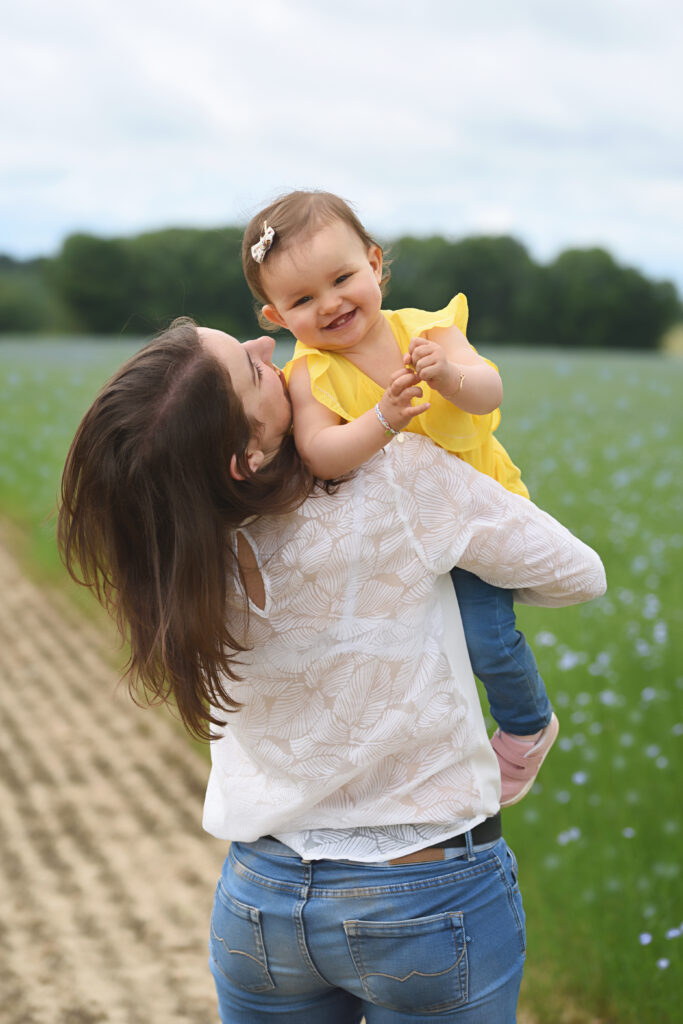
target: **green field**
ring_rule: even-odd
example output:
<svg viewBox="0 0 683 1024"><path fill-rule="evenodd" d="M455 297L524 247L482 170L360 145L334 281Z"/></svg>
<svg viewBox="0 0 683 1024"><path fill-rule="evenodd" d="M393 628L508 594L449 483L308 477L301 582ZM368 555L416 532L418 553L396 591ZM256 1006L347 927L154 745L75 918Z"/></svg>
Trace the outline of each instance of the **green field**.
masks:
<svg viewBox="0 0 683 1024"><path fill-rule="evenodd" d="M683 360L644 356L502 349L485 353L498 361L506 388L500 437L522 469L533 498L599 551L607 568L609 593L596 603L564 610L520 609L519 618L532 643L561 723L560 738L531 795L505 814L505 831L518 856L527 912L529 962L523 998L545 1024L597 1018L622 1024L660 1024L678 1019L683 979L683 888L681 881L681 745L683 741L683 423ZM62 576L54 549L54 523L45 521L55 504L60 468L73 431L97 388L137 345L123 342L6 340L0 343L0 393L3 424L0 439L0 511L23 529L26 556L37 572L54 580Z"/></svg>

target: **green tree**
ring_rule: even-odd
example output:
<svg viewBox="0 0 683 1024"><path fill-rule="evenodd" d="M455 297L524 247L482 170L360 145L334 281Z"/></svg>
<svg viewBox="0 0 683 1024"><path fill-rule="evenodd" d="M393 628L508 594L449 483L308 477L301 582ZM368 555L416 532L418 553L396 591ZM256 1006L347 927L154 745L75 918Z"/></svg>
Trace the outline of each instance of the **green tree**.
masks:
<svg viewBox="0 0 683 1024"><path fill-rule="evenodd" d="M135 309L131 309L133 321L146 329L158 330L177 315L188 315L200 322L223 329L238 336L254 331L255 319L248 290L241 271L240 256L241 230L236 228L209 230L187 229L171 229L142 235L129 241L128 248L138 286Z"/></svg>
<svg viewBox="0 0 683 1024"><path fill-rule="evenodd" d="M66 239L59 254L51 264L49 280L72 313L80 331L98 333L121 333L126 327L138 293L138 284L126 242L119 239L104 239L85 234L73 234Z"/></svg>
<svg viewBox="0 0 683 1024"><path fill-rule="evenodd" d="M536 314L529 331L532 340L545 344L575 347L657 348L663 332L681 317L681 305L674 287L670 282L651 282L636 270L618 265L610 254L601 248L565 250L540 274L535 300Z"/></svg>
<svg viewBox="0 0 683 1024"><path fill-rule="evenodd" d="M0 333L15 332L30 332L35 333L58 329L57 311L45 279L44 269L47 261L43 259L17 261L8 256L0 255Z"/></svg>
<svg viewBox="0 0 683 1024"><path fill-rule="evenodd" d="M254 332L256 323L250 296L241 271L240 256L241 230L237 228L208 230L175 228L146 233L129 239L103 239L81 234L70 236L53 264L51 278L55 288L72 312L81 330L96 333L152 333L164 327L176 316L186 315L239 336Z"/></svg>
<svg viewBox="0 0 683 1024"><path fill-rule="evenodd" d="M405 235L389 245L385 251L390 261L391 277L387 290L386 305L391 308L415 307L432 310L440 309L448 303L454 294L462 290L450 277L447 258L450 244L442 237L417 238Z"/></svg>
<svg viewBox="0 0 683 1024"><path fill-rule="evenodd" d="M526 342L523 314L528 297L535 284L537 267L524 246L514 238L507 236L466 238L452 245L450 263L453 279L458 281L458 289L467 295L470 308L470 333L473 343L489 343Z"/></svg>
<svg viewBox="0 0 683 1024"><path fill-rule="evenodd" d="M472 237L452 242L440 236L420 238L405 235L387 248L392 274L385 305L392 308L416 306L425 309L440 309L459 291L466 293L470 309L468 336L476 346L508 342L576 347L654 348L670 325L683 318L680 300L672 283L651 281L634 269L622 267L603 248L566 250L547 266L538 266L521 243L510 236ZM241 228L230 227L210 230L174 228L121 239L105 239L86 234L70 235L56 258L24 265L0 256L0 330L53 330L65 325L82 332L150 334L161 328L177 315L186 315L244 338L257 329L253 303L242 274L240 260Z"/></svg>
<svg viewBox="0 0 683 1024"><path fill-rule="evenodd" d="M437 236L427 239L401 238L391 248L393 263L388 303L393 307L414 306L431 310L441 308L459 291L467 296L470 313L468 336L473 343L525 342L526 318L530 295L536 288L538 268L523 245L510 236L490 237L469 237L453 243Z"/></svg>

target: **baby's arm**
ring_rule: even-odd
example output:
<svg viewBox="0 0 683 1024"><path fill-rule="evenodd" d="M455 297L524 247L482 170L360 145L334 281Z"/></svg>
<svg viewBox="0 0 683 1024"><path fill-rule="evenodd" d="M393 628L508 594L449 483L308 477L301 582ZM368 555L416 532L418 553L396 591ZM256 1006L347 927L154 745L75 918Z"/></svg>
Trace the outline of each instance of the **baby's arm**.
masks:
<svg viewBox="0 0 683 1024"><path fill-rule="evenodd" d="M503 395L502 382L496 369L475 352L465 336L455 325L447 328L432 328L422 337L413 338L404 361L414 367L419 378L424 381L463 411L478 415L488 414L501 405Z"/></svg>
<svg viewBox="0 0 683 1024"><path fill-rule="evenodd" d="M321 479L332 479L343 476L360 466L387 444L393 435L385 430L373 408L348 424L313 397L306 360L300 359L292 367L289 383L289 392L292 401L295 443L301 457L312 472ZM411 406L412 398L420 398L422 394L417 377L406 368L395 372L379 404L383 416L394 430L402 430L413 418L429 409L429 402Z"/></svg>

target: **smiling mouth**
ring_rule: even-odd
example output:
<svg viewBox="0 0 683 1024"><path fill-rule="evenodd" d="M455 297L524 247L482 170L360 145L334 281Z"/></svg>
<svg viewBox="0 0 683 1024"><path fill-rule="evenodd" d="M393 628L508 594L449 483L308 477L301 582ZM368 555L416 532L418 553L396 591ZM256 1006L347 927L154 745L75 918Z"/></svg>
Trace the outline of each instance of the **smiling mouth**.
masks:
<svg viewBox="0 0 683 1024"><path fill-rule="evenodd" d="M336 330L345 327L352 320L356 313L356 309L351 310L351 311L341 315L327 325L324 329L327 330Z"/></svg>

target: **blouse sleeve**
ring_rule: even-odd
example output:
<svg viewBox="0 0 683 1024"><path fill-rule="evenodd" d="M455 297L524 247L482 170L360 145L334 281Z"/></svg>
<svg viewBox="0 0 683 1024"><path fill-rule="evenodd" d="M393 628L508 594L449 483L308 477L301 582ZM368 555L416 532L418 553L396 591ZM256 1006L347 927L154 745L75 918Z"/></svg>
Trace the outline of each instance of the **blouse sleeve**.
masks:
<svg viewBox="0 0 683 1024"><path fill-rule="evenodd" d="M517 600L524 603L556 607L583 602L601 595L606 587L604 568L598 555L553 518L525 498L509 492L496 482L459 459L416 437L406 437L403 446L389 445L393 465L397 511L412 539L418 554L427 568L442 573L457 564L495 586L515 590Z"/></svg>

